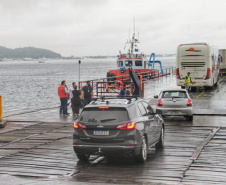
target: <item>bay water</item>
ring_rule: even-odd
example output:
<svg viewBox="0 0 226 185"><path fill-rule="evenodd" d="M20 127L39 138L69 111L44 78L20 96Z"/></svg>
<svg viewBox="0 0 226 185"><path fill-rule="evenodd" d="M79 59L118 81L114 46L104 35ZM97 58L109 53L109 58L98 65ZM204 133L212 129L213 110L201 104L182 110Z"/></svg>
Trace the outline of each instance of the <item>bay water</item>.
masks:
<svg viewBox="0 0 226 185"><path fill-rule="evenodd" d="M3 102L3 113L9 111L13 110L32 109L30 110L49 108L59 106L60 104L59 95L58 97L57 89L60 84L62 80L66 80L67 87L71 87L71 83L74 82L78 83L79 79L79 65L78 60L53 60L47 59L44 63L40 63L36 60L28 61L0 61L0 96L2 96ZM116 69L116 58L109 58L97 59L85 58L81 59L80 70L80 80L83 81L96 79L105 78L108 70ZM175 55L171 57L156 57L156 60L160 60L162 63L163 69L167 68L171 68L176 66L176 60ZM159 69L159 64L155 64L155 68Z"/></svg>

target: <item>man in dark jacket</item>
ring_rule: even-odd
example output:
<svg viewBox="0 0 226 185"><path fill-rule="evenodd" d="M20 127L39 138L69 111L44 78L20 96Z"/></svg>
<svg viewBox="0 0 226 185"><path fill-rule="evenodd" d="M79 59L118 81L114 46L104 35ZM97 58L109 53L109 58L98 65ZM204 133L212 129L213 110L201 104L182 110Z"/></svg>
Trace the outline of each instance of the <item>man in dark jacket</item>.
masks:
<svg viewBox="0 0 226 185"><path fill-rule="evenodd" d="M82 88L82 98L84 101L84 106L85 106L91 102L92 101L93 93L93 89L90 84L90 81L87 81L86 84L87 85Z"/></svg>
<svg viewBox="0 0 226 185"><path fill-rule="evenodd" d="M126 95L127 89L126 91L126 86L127 85L123 84L123 87L120 91L119 97L120 96L121 97L125 97Z"/></svg>

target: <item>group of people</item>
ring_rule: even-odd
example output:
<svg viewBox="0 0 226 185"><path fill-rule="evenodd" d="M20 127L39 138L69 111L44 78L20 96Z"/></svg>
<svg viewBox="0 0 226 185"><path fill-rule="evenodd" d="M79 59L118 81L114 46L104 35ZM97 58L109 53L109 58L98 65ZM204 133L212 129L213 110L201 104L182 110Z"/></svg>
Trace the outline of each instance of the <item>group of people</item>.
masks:
<svg viewBox="0 0 226 185"><path fill-rule="evenodd" d="M78 89L78 88L75 82L72 83L72 87L68 88L65 80L63 80L58 88L58 96L59 94L61 104L60 109L60 115L68 116L69 115L67 107L68 103L68 100L71 100L71 104L72 110L74 116L79 116L79 110L81 106L85 106L91 102L93 95L93 90L90 84L90 81L87 81L85 86L82 89L82 91Z"/></svg>

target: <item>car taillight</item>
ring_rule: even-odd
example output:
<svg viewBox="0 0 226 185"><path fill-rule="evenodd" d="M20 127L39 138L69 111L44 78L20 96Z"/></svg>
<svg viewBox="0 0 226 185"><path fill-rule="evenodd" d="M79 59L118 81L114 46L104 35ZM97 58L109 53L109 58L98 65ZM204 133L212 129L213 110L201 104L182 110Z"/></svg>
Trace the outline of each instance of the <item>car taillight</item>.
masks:
<svg viewBox="0 0 226 185"><path fill-rule="evenodd" d="M190 99L188 99L187 106L192 106L192 100Z"/></svg>
<svg viewBox="0 0 226 185"><path fill-rule="evenodd" d="M178 67L176 70L176 78L180 80L182 80L180 76L179 69Z"/></svg>
<svg viewBox="0 0 226 185"><path fill-rule="evenodd" d="M74 129L85 129L86 127L86 125L76 122L74 122Z"/></svg>
<svg viewBox="0 0 226 185"><path fill-rule="evenodd" d="M204 80L210 79L210 68L207 68L207 74Z"/></svg>
<svg viewBox="0 0 226 185"><path fill-rule="evenodd" d="M134 130L136 127L136 123L134 122L129 122L131 123L121 124L116 127L119 129L125 129Z"/></svg>
<svg viewBox="0 0 226 185"><path fill-rule="evenodd" d="M162 106L162 101L163 100L159 99L158 98L157 103L158 101L157 106Z"/></svg>

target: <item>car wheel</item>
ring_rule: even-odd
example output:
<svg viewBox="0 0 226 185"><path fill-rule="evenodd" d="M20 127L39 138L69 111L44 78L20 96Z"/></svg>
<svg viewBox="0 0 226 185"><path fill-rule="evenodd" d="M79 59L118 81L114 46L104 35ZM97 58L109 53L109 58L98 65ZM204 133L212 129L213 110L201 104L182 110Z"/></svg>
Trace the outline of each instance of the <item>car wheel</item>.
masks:
<svg viewBox="0 0 226 185"><path fill-rule="evenodd" d="M89 154L85 154L85 153L78 152L77 154L77 158L82 161L88 161L88 160L90 156Z"/></svg>
<svg viewBox="0 0 226 185"><path fill-rule="evenodd" d="M156 146L155 144L156 149L160 149L163 148L164 144L164 128L162 127L159 140L156 144Z"/></svg>
<svg viewBox="0 0 226 185"><path fill-rule="evenodd" d="M147 142L145 137L143 136L142 140L142 144L140 148L140 154L136 156L135 157L135 161L142 163L144 163L147 159Z"/></svg>

